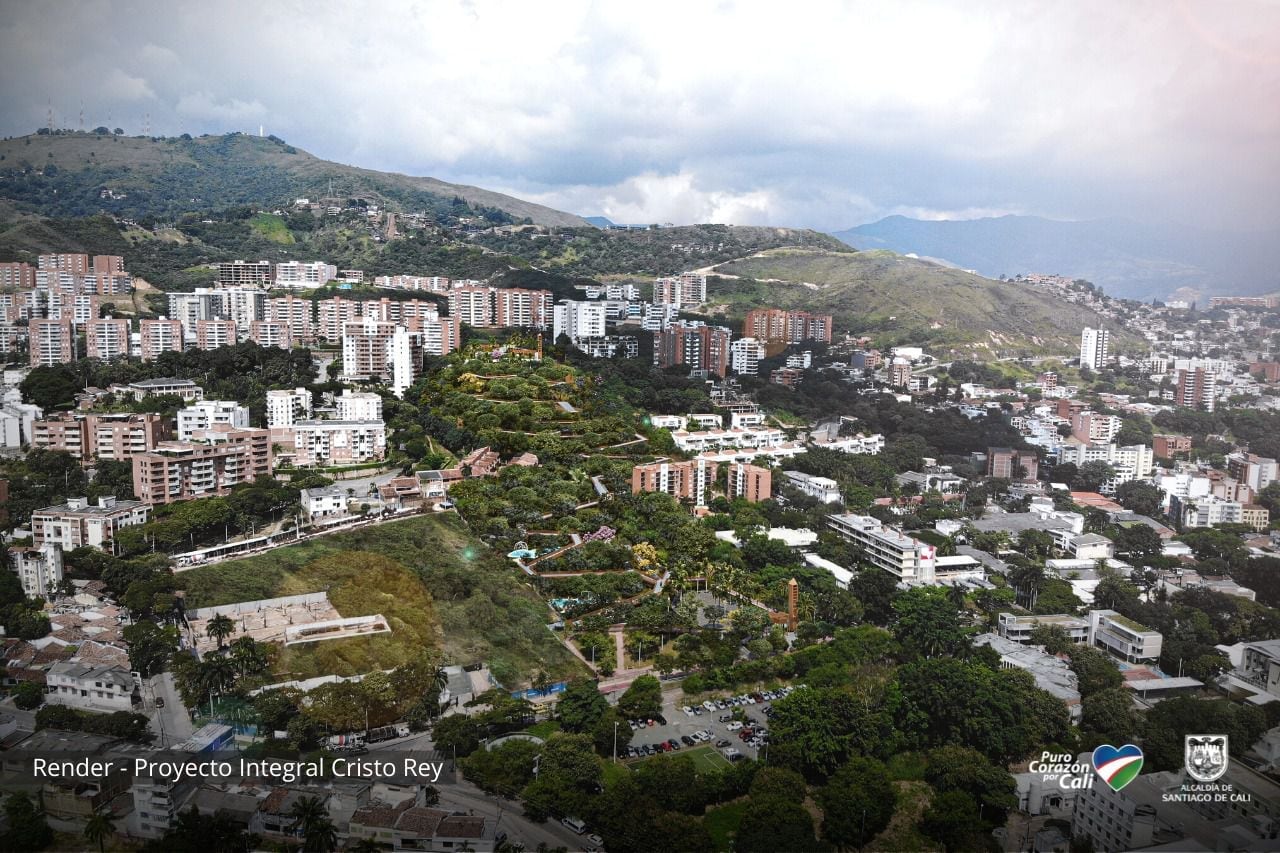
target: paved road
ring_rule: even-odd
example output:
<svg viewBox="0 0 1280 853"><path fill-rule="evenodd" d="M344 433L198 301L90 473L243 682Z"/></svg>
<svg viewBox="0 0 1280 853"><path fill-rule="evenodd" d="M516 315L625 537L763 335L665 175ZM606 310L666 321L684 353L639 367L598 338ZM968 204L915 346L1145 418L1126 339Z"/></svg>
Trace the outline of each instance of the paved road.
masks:
<svg viewBox="0 0 1280 853"><path fill-rule="evenodd" d="M150 678L142 692L143 700L143 710L151 719L150 729L157 734L156 745L160 747L167 747L186 741L194 731L190 716L175 685L172 673L166 672ZM163 699L163 708L157 707L156 698Z"/></svg>

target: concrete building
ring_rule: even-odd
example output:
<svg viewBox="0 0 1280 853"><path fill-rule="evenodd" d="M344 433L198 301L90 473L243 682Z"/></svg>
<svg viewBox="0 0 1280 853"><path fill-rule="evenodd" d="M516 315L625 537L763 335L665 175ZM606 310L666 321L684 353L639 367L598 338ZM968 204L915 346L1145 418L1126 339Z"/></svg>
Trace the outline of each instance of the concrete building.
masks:
<svg viewBox="0 0 1280 853"><path fill-rule="evenodd" d="M494 324L502 328L532 328L543 329L550 325L553 318L553 294L549 291L518 288L496 288L494 292Z"/></svg>
<svg viewBox="0 0 1280 853"><path fill-rule="evenodd" d="M303 342L311 341L315 335L315 324L313 320L316 304L310 300L291 294L269 298L264 301L264 321L286 325L292 341Z"/></svg>
<svg viewBox="0 0 1280 853"><path fill-rule="evenodd" d="M386 427L382 421L319 421L297 421L293 427L295 455L295 464L302 466L329 466L359 464L384 459L386 451Z"/></svg>
<svg viewBox="0 0 1280 853"><path fill-rule="evenodd" d="M757 502L768 500L771 496L772 471L768 468L741 462L729 464L727 481L728 495L731 499L743 498L750 502Z"/></svg>
<svg viewBox="0 0 1280 853"><path fill-rule="evenodd" d="M1030 481L1038 478L1038 456L1034 451L1005 448L989 447L987 453L987 476L1018 481Z"/></svg>
<svg viewBox="0 0 1280 853"><path fill-rule="evenodd" d="M342 332L343 362L343 377L356 381L390 380L392 372L392 358L393 340L399 327L395 322L382 321L373 316L367 316L344 324Z"/></svg>
<svg viewBox="0 0 1280 853"><path fill-rule="evenodd" d="M99 460L121 461L129 459L134 455L154 448L158 442L170 437L169 423L157 413L89 413L60 413L47 419L32 423L32 448L67 452L87 466Z"/></svg>
<svg viewBox="0 0 1280 853"><path fill-rule="evenodd" d="M196 336L195 348L202 350L212 350L228 346L233 346L238 342L236 321L228 319L206 319L195 322Z"/></svg>
<svg viewBox="0 0 1280 853"><path fill-rule="evenodd" d="M631 490L634 495L644 492L663 492L679 500L688 499L696 506L705 506L708 486L708 463L701 459L681 462L665 462L637 465L632 468Z"/></svg>
<svg viewBox="0 0 1280 853"><path fill-rule="evenodd" d="M111 318L98 318L85 323L86 354L88 358L106 361L127 357L130 353L130 325L128 320Z"/></svg>
<svg viewBox="0 0 1280 853"><path fill-rule="evenodd" d="M1072 418L1072 435L1078 440L1085 443L1100 444L1111 443L1115 436L1119 432L1122 422L1117 416L1101 414L1090 410L1086 410L1075 414Z"/></svg>
<svg viewBox="0 0 1280 853"><path fill-rule="evenodd" d="M887 383L891 388L908 389L912 378L912 365L904 358L894 358L888 367L887 376Z"/></svg>
<svg viewBox="0 0 1280 853"><path fill-rule="evenodd" d="M733 341L730 345L730 365L732 370L739 375L757 375L759 362L766 356L766 347L762 342L754 338L748 337Z"/></svg>
<svg viewBox="0 0 1280 853"><path fill-rule="evenodd" d="M487 286L464 286L451 289L448 295L448 303L449 315L460 322L473 327L490 327L495 325L494 304L494 289Z"/></svg>
<svg viewBox="0 0 1280 853"><path fill-rule="evenodd" d="M112 392L118 391L132 396L136 402L152 397L167 396L178 396L185 402L199 401L203 399L203 391L193 380L173 378L156 378L135 381L125 386L112 386Z"/></svg>
<svg viewBox="0 0 1280 853"><path fill-rule="evenodd" d="M605 306L598 302L569 300L555 305L553 311L553 341L558 341L561 336L566 336L575 343L580 340L605 337L607 328Z"/></svg>
<svg viewBox="0 0 1280 853"><path fill-rule="evenodd" d="M47 541L39 547L18 547L10 549L12 568L21 581L24 593L28 597L38 596L48 599L52 599L58 586L64 575L63 569L62 548L55 542Z"/></svg>
<svg viewBox="0 0 1280 853"><path fill-rule="evenodd" d="M1156 457L1164 459L1171 459L1181 454L1189 453L1192 448L1192 440L1186 436L1176 435L1158 434L1153 436L1153 452Z"/></svg>
<svg viewBox="0 0 1280 853"><path fill-rule="evenodd" d="M1246 452L1238 452L1227 455L1227 473L1234 479L1248 486L1255 493L1259 493L1277 479L1277 460Z"/></svg>
<svg viewBox="0 0 1280 853"><path fill-rule="evenodd" d="M422 353L430 355L443 356L457 350L461 344L461 329L459 321L453 317L440 317L433 320L420 320L418 333L421 339Z"/></svg>
<svg viewBox="0 0 1280 853"><path fill-rule="evenodd" d="M923 543L868 516L848 513L828 516L829 527L862 549L870 563L894 575L900 582L912 584L934 584L937 557L934 546Z"/></svg>
<svg viewBox="0 0 1280 853"><path fill-rule="evenodd" d="M1154 453L1151 447L1144 445L1117 446L1113 443L1105 445L1084 444L1072 439L1063 444L1059 452L1059 462L1073 464L1079 467L1089 462L1104 462L1112 468L1114 475L1103 483L1101 490L1105 494L1114 494L1120 485L1134 480L1151 478L1154 467Z"/></svg>
<svg viewBox="0 0 1280 853"><path fill-rule="evenodd" d="M382 398L376 394L364 392L355 392L345 389L342 394L334 398L336 413L336 419L342 421L381 421L383 408Z"/></svg>
<svg viewBox="0 0 1280 853"><path fill-rule="evenodd" d="M290 427L299 420L309 420L312 416L312 393L303 387L290 390L269 390L266 395L266 409L268 428Z"/></svg>
<svg viewBox="0 0 1280 853"><path fill-rule="evenodd" d="M144 502L153 505L194 498L227 494L237 484L254 481L257 477L271 475L273 457L269 429L235 429L222 426L213 429L195 432L192 442L162 442L155 450L133 457L134 493Z"/></svg>
<svg viewBox="0 0 1280 853"><path fill-rule="evenodd" d="M182 352L184 344L182 323L178 320L161 318L159 319L144 319L140 321L140 355L144 362L155 361L163 352Z"/></svg>
<svg viewBox="0 0 1280 853"><path fill-rule="evenodd" d="M251 323L249 331L249 339L260 346L284 349L290 349L293 345L292 333L288 324L284 322L262 320Z"/></svg>
<svg viewBox="0 0 1280 853"><path fill-rule="evenodd" d="M8 290L21 290L34 289L36 282L35 275L36 269L26 262L0 262L0 288Z"/></svg>
<svg viewBox="0 0 1280 853"><path fill-rule="evenodd" d="M1177 406L1210 412L1214 411L1216 403L1215 375L1202 368L1177 371L1176 385L1174 401Z"/></svg>
<svg viewBox="0 0 1280 853"><path fill-rule="evenodd" d="M247 262L242 260L227 262L218 263L218 284L223 287L239 287L262 288L270 287L273 275L273 265L268 261Z"/></svg>
<svg viewBox="0 0 1280 853"><path fill-rule="evenodd" d="M1170 505L1169 510L1170 516L1185 529L1204 528L1222 524L1244 524L1244 505L1235 500L1227 500L1211 494L1195 498L1188 498L1172 495L1169 500Z"/></svg>
<svg viewBox="0 0 1280 853"><path fill-rule="evenodd" d="M64 705L82 710L104 712L129 711L133 710L135 687L133 677L126 668L114 665L106 666L96 666L66 661L61 661L52 665L46 673L47 694L44 701L54 704Z"/></svg>
<svg viewBox="0 0 1280 853"><path fill-rule="evenodd" d="M807 341L831 342L833 325L832 315L771 308L760 308L748 311L743 326L743 335L755 338L770 346L795 344Z"/></svg>
<svg viewBox="0 0 1280 853"><path fill-rule="evenodd" d="M1020 644L1025 644L1031 642L1031 633L1037 626L1054 627L1061 629L1073 643L1084 644L1089 643L1090 622L1087 618L1064 615L1018 615L1006 612L998 613L997 629L1001 637Z"/></svg>
<svg viewBox="0 0 1280 853"><path fill-rule="evenodd" d="M726 328L709 326L699 321L678 321L670 324L664 329L656 333L654 339L654 365L663 368L687 366L691 372L724 377L728 369L731 332Z"/></svg>
<svg viewBox="0 0 1280 853"><path fill-rule="evenodd" d="M317 304L318 317L316 331L319 336L329 342L337 342L341 340L345 324L359 320L362 314L359 302L342 297L333 297L328 299L320 300Z"/></svg>
<svg viewBox="0 0 1280 853"><path fill-rule="evenodd" d="M205 431L221 425L236 429L247 428L250 424L250 413L248 407L233 401L204 400L177 411L177 439L182 442L190 442L196 431Z"/></svg>
<svg viewBox="0 0 1280 853"><path fill-rule="evenodd" d="M113 497L100 497L96 505L91 505L85 497L70 498L64 505L46 507L32 512L31 523L34 546L41 547L47 543L55 543L65 552L85 545L110 551L112 540L121 528L143 524L149 519L150 507L139 501L120 501Z"/></svg>
<svg viewBox="0 0 1280 853"><path fill-rule="evenodd" d="M345 490L337 485L300 490L300 500L303 518L310 523L320 520L347 517L348 513L348 497Z"/></svg>
<svg viewBox="0 0 1280 853"><path fill-rule="evenodd" d="M686 272L677 276L657 278L654 282L652 303L681 307L700 304L706 301L706 275Z"/></svg>
<svg viewBox="0 0 1280 853"><path fill-rule="evenodd" d="M1101 649L1120 659L1133 663L1158 661L1162 647L1162 635L1112 610L1093 610L1089 612L1090 626L1089 644Z"/></svg>
<svg viewBox="0 0 1280 853"><path fill-rule="evenodd" d="M837 482L829 478L816 476L797 471L784 471L783 475L789 485L806 495L817 499L825 503L842 503L843 499Z"/></svg>
<svg viewBox="0 0 1280 853"><path fill-rule="evenodd" d="M28 335L31 367L53 366L70 363L75 360L74 356L72 320L68 319L31 319L28 325Z"/></svg>
<svg viewBox="0 0 1280 853"><path fill-rule="evenodd" d="M307 262L289 261L276 263L274 270L274 286L298 289L312 289L323 286L338 275L337 266L319 261Z"/></svg>
<svg viewBox="0 0 1280 853"><path fill-rule="evenodd" d="M1106 367L1110 361L1109 345L1110 341L1110 334L1109 330L1087 327L1082 330L1079 361L1081 367L1096 370Z"/></svg>

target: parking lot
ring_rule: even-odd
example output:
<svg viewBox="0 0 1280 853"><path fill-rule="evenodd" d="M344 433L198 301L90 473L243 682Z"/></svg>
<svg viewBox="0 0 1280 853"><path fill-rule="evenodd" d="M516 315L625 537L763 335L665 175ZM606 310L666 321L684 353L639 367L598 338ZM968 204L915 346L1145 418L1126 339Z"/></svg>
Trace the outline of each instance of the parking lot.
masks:
<svg viewBox="0 0 1280 853"><path fill-rule="evenodd" d="M674 740L681 746L669 754L677 754L697 750L699 763L710 764L717 760L704 754L713 751L722 758L726 748L734 750L743 757L754 759L767 750L768 708L791 687L767 694L758 694L752 697L742 694L716 700L705 700L694 712L692 700L686 702L678 691L664 693L663 717L634 730L628 751L619 750L619 758L623 760L642 760L647 754L636 754L636 750L649 745L657 755L661 743ZM739 736L748 727L758 738L746 741ZM683 742L686 737L694 743Z"/></svg>

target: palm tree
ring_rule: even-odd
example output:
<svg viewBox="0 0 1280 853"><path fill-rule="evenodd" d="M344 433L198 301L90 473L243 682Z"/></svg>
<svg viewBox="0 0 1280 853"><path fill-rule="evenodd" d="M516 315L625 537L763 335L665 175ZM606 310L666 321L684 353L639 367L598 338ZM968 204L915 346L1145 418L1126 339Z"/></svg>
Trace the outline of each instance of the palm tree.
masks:
<svg viewBox="0 0 1280 853"><path fill-rule="evenodd" d="M87 820L83 835L89 842L97 844L101 853L105 852L105 840L115 833L114 817L110 813L103 811L94 811Z"/></svg>
<svg viewBox="0 0 1280 853"><path fill-rule="evenodd" d="M198 676L200 684L209 694L224 694L234 684L236 679L235 664L228 658L221 656L213 656L201 662Z"/></svg>
<svg viewBox="0 0 1280 853"><path fill-rule="evenodd" d="M291 808L289 813L294 819L294 830L304 838L303 850L318 853L326 853L335 849L337 845L336 831L330 819L326 807L320 798L315 796L305 796L298 799Z"/></svg>
<svg viewBox="0 0 1280 853"><path fill-rule="evenodd" d="M229 656L239 672L241 678L260 673L266 669L268 662L265 647L258 643L248 636L242 636L231 644Z"/></svg>
<svg viewBox="0 0 1280 853"><path fill-rule="evenodd" d="M206 634L216 639L219 650L223 647L225 641L235 630L234 622L230 618L223 614L217 614L206 624Z"/></svg>

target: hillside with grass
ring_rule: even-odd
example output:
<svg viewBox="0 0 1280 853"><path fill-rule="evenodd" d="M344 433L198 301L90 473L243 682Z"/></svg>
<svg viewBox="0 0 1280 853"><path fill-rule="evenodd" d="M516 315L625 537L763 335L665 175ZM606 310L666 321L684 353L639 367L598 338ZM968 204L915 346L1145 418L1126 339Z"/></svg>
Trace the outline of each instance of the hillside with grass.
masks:
<svg viewBox="0 0 1280 853"><path fill-rule="evenodd" d="M1069 349L1076 344L1082 326L1110 325L1090 309L1059 300L1020 285L990 279L882 250L863 252L814 249L775 249L713 267L709 280L707 313L737 321L749 308L764 305L833 313L836 328L868 333L884 344L926 344L936 349L989 355ZM1136 338L1122 328L1110 326L1119 347L1138 344Z"/></svg>
<svg viewBox="0 0 1280 853"><path fill-rule="evenodd" d="M81 132L59 131L0 140L0 197L9 198L29 210L51 216L83 216L102 212L136 218L151 216L169 220L185 212L216 210L235 205L284 206L299 198L361 199L394 210L448 213L460 207L477 216L498 212L492 219L549 225L589 227L580 217L482 188L452 184L432 178L375 171L324 160L274 137L256 137L238 133L214 136L139 137Z"/></svg>
<svg viewBox="0 0 1280 853"><path fill-rule="evenodd" d="M508 562L474 539L456 514L422 516L315 539L255 556L201 567L175 575L175 583L186 592L188 609L327 590L331 602L343 617L383 613L392 628L391 634L326 641L285 649L273 667L278 676L298 679L329 673L346 675L400 666L422 649L440 649L449 662L466 664L485 660L500 681L511 686L539 669L557 678L580 674L580 666L547 628L546 605L511 571Z"/></svg>

